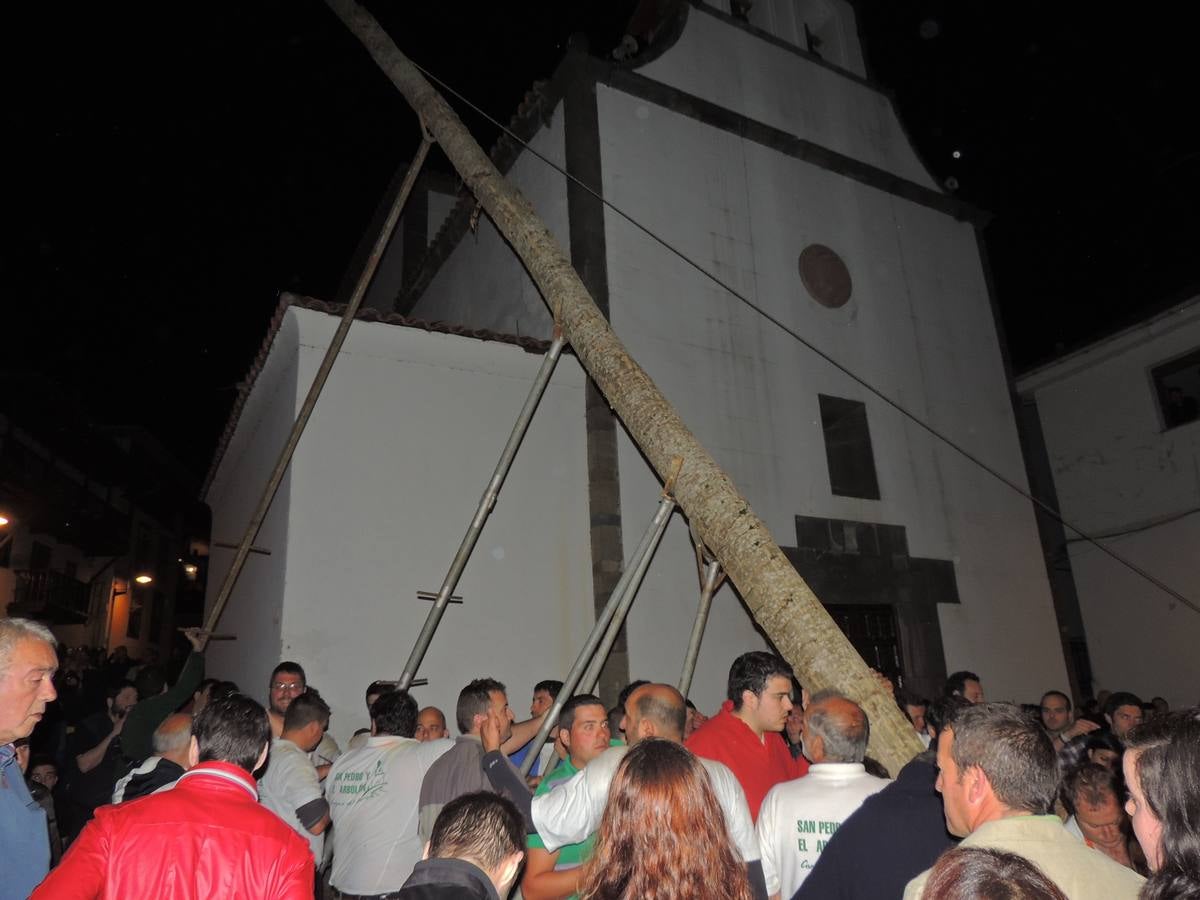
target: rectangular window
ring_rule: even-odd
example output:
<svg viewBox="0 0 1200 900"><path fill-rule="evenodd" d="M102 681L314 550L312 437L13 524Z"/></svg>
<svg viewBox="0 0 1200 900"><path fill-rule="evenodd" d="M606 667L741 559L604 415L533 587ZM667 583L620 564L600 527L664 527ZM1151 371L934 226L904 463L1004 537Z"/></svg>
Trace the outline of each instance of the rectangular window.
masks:
<svg viewBox="0 0 1200 900"><path fill-rule="evenodd" d="M878 500L880 495L865 407L862 402L819 394L820 409L830 480L833 495Z"/></svg>
<svg viewBox="0 0 1200 900"><path fill-rule="evenodd" d="M1200 349L1163 363L1150 369L1163 430L1169 430L1200 418L1198 407L1200 400Z"/></svg>

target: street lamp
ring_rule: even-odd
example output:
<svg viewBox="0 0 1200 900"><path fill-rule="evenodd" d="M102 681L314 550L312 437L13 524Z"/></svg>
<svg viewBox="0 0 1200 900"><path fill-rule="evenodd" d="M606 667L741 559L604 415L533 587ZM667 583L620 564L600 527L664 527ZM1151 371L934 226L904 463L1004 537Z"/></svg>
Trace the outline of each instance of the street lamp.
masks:
<svg viewBox="0 0 1200 900"><path fill-rule="evenodd" d="M135 582L140 585L148 585L152 583L154 579L150 574L142 573L134 577Z"/></svg>

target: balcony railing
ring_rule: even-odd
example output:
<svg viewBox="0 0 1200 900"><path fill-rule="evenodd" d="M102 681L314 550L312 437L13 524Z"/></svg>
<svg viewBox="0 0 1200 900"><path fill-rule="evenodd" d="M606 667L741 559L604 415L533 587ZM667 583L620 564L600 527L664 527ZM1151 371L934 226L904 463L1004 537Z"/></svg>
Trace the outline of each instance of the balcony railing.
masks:
<svg viewBox="0 0 1200 900"><path fill-rule="evenodd" d="M88 585L62 573L48 570L14 570L15 582L14 600L9 608L11 613L22 615L34 615L59 621L66 619L86 620L89 610L89 590Z"/></svg>

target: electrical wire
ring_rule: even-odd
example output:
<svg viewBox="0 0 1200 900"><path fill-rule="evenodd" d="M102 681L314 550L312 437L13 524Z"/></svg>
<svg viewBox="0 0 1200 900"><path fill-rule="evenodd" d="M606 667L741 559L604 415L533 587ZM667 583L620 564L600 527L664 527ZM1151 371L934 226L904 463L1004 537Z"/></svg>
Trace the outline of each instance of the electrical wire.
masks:
<svg viewBox="0 0 1200 900"><path fill-rule="evenodd" d="M768 311L756 303L609 200L598 191L535 149L511 129L496 119L442 79L413 61L413 66L427 78L504 133L532 155L584 190L621 218L690 267L798 342L827 363L910 421L1043 511L1078 536L1078 540L1091 544L1178 602L1200 614L1199 605L1067 520L1055 509L1029 492L871 384Z"/></svg>

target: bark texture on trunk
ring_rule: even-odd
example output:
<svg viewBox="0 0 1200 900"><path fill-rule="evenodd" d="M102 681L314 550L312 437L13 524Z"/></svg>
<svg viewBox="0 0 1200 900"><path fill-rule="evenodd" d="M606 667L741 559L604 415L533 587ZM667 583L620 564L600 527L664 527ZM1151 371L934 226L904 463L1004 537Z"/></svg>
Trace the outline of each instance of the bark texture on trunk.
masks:
<svg viewBox="0 0 1200 900"><path fill-rule="evenodd" d="M674 495L696 531L722 565L756 619L810 691L834 687L860 703L872 720L870 754L894 774L922 748L912 728L779 548L767 528L643 370L629 355L591 298L563 250L520 192L504 179L449 106L401 52L372 15L352 0L326 0L420 117L484 209L527 267L577 356L655 470L664 481L674 470L673 459L683 459L674 483Z"/></svg>

